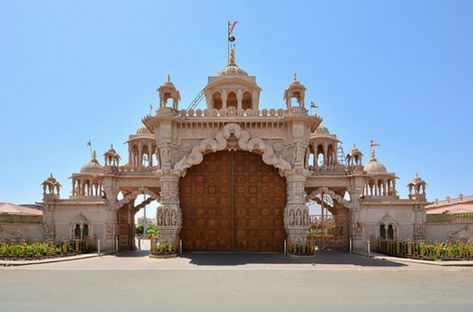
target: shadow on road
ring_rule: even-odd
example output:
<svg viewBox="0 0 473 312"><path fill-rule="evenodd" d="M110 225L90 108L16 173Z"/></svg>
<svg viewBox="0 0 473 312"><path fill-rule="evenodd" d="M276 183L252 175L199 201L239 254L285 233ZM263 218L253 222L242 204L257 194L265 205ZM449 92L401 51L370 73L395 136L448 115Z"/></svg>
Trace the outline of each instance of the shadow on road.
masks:
<svg viewBox="0 0 473 312"><path fill-rule="evenodd" d="M317 253L315 256L305 256L301 257L293 256L285 256L281 253L258 253L236 252L192 252L186 253L181 257L189 260L189 262L196 265L215 265L228 266L250 264L302 264L314 264L351 265L377 267L402 267L407 265L384 260L373 259L344 252L336 252L329 251Z"/></svg>

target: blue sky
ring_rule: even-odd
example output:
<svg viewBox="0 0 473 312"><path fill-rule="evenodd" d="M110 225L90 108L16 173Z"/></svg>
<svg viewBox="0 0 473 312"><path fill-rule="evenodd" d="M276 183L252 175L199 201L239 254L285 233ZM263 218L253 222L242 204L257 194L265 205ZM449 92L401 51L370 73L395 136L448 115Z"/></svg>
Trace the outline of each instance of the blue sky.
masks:
<svg viewBox="0 0 473 312"><path fill-rule="evenodd" d="M182 96L182 107L186 107L206 83L207 77L226 65L226 20L239 20L235 29L237 64L254 76L263 90L260 102L262 107L284 108L282 94L295 72L308 89L307 100L314 100L321 106L317 111L331 131L337 134L347 153L355 142L368 156L370 138L380 143L377 158L399 175L398 189L402 197L406 196L405 186L418 171L427 182L429 199L473 193L471 178L473 174L472 118L473 114L473 1L273 1L74 1L0 1L0 132L2 143L0 158L0 201L30 203L41 199L41 182L52 172L64 186L63 195L68 195L71 189L69 177L91 158L86 143L90 138L99 156L113 143L124 159L127 155L125 141L140 125L141 118L148 112L150 102L157 103L156 89L170 73Z"/></svg>

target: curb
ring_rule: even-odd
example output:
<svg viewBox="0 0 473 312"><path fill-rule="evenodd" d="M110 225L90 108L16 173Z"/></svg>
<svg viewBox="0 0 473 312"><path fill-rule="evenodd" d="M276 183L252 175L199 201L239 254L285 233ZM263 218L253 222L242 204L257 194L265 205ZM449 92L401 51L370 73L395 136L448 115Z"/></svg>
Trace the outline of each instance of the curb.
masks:
<svg viewBox="0 0 473 312"><path fill-rule="evenodd" d="M388 256L386 256L378 254L379 255L373 255L369 258L380 260L384 260L397 262L401 262L415 263L427 265L442 266L473 266L473 262L472 260L456 261L432 261L416 259L403 258Z"/></svg>
<svg viewBox="0 0 473 312"><path fill-rule="evenodd" d="M85 259L97 257L102 257L100 256L115 254L115 252L104 252L100 254L100 255L96 253L92 254L86 254L68 257L62 257L49 259L39 260L14 260L16 261L8 260L0 260L0 266L6 266L4 267L13 266L20 266L51 263L71 261Z"/></svg>

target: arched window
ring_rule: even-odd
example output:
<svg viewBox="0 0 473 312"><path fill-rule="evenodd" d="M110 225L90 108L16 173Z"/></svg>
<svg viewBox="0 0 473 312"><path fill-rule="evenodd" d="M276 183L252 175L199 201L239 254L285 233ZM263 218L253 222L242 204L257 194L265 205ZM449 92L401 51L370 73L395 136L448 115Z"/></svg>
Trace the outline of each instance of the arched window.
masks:
<svg viewBox="0 0 473 312"><path fill-rule="evenodd" d="M227 98L227 108L232 107L237 108L237 97L235 92L229 92Z"/></svg>
<svg viewBox="0 0 473 312"><path fill-rule="evenodd" d="M380 238L382 239L386 239L386 232L385 225L383 224L381 225L380 226Z"/></svg>
<svg viewBox="0 0 473 312"><path fill-rule="evenodd" d="M82 238L87 238L89 235L89 229L88 224L84 224L82 230Z"/></svg>
<svg viewBox="0 0 473 312"><path fill-rule="evenodd" d="M79 239L77 238L81 238L81 229L80 224L76 224L74 227L74 238Z"/></svg>
<svg viewBox="0 0 473 312"><path fill-rule="evenodd" d="M389 226L388 224L387 235L387 239L393 240L394 238L394 228L392 224L390 224Z"/></svg>
<svg viewBox="0 0 473 312"><path fill-rule="evenodd" d="M222 109L222 98L220 93L219 92L215 92L212 96L212 104L214 109L218 109L218 110Z"/></svg>
<svg viewBox="0 0 473 312"><path fill-rule="evenodd" d="M243 94L242 107L243 110L252 109L252 97L250 92L246 92Z"/></svg>

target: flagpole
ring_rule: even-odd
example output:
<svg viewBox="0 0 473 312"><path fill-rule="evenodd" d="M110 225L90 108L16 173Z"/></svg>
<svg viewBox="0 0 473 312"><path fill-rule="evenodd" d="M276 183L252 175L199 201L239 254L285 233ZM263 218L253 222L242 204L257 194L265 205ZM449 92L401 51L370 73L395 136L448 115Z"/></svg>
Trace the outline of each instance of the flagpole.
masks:
<svg viewBox="0 0 473 312"><path fill-rule="evenodd" d="M229 62L230 50L230 42L229 37L230 25L230 21L227 21L227 37L226 35L227 39L227 62Z"/></svg>

